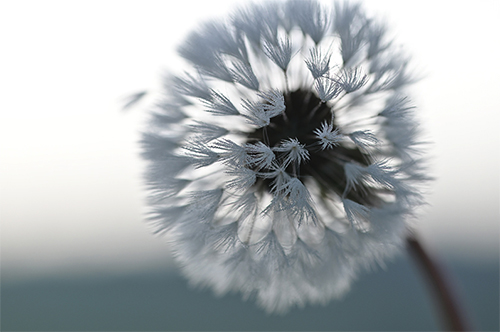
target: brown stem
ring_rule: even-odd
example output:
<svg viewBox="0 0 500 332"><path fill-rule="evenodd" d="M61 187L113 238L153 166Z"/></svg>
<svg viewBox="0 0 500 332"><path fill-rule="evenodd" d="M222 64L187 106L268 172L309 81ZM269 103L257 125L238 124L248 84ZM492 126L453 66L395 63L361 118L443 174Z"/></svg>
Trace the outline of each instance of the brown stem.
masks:
<svg viewBox="0 0 500 332"><path fill-rule="evenodd" d="M431 287L438 305L442 313L443 323L447 330L452 331L470 331L469 326L466 322L465 318L460 309L457 300L451 290L449 284L446 280L442 272L436 264L413 234L407 238L407 243L408 249L426 276Z"/></svg>

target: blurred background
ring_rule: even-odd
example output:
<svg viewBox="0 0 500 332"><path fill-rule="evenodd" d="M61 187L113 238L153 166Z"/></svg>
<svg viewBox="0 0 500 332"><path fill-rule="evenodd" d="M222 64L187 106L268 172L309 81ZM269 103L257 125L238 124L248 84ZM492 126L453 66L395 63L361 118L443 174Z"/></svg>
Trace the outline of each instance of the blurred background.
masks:
<svg viewBox="0 0 500 332"><path fill-rule="evenodd" d="M163 71L183 65L175 53L176 45L203 19L224 16L242 1L76 1L0 1L0 177L1 263L1 330L295 330L436 330L440 326L423 278L406 253L388 264L387 269L364 274L343 301L336 301L324 307L312 306L282 316L269 316L235 294L216 299L209 291L192 290L176 269L165 240L154 236L142 221L144 194L141 182L142 162L138 156L138 133L143 123L147 99L126 113L121 109L131 94L158 89ZM435 254L456 287L476 330L499 330L499 162L500 84L499 1L369 1L364 4L367 11L386 21L401 44L414 56L414 65L426 77L414 87L414 96L428 139L432 141L432 174L437 178L418 227L423 243Z"/></svg>

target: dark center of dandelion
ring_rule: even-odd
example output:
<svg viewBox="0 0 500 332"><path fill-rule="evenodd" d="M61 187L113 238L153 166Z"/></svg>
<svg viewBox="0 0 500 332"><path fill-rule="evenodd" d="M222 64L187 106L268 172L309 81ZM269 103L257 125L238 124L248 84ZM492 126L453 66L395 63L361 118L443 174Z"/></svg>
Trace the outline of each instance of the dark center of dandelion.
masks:
<svg viewBox="0 0 500 332"><path fill-rule="evenodd" d="M270 123L267 127L258 129L248 135L248 142L262 141L272 148L279 146L282 141L295 138L309 150L309 160L302 163L297 171L293 169L295 165L289 165L286 171L292 175L296 172L302 182L315 181L320 189L323 199L333 192L340 196L343 195L346 185L344 166L347 162L353 162L367 166L371 164L370 156L362 152L359 148L348 142L341 142L338 146L322 150L320 140L314 132L325 122L330 123L332 118L332 109L318 98L313 92L299 89L284 95L286 109L284 114L271 118ZM378 205L380 200L372 189L368 187L364 187L351 190L345 197L360 204L372 206ZM262 192L270 192L272 179L259 178L255 185ZM283 158L282 153L276 153L277 159ZM333 121L333 130L339 126Z"/></svg>

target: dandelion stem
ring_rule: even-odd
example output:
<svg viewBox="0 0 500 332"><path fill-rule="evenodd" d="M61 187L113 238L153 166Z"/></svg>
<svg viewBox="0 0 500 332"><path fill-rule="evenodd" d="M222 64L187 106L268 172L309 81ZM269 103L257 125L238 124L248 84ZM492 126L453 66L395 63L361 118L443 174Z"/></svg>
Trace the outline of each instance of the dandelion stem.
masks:
<svg viewBox="0 0 500 332"><path fill-rule="evenodd" d="M244 244L249 245L250 243L250 242L254 227L257 215L257 211L255 211L250 225L250 229L246 238L244 242Z"/></svg>
<svg viewBox="0 0 500 332"><path fill-rule="evenodd" d="M263 127L263 135L264 143L269 146L269 140L267 131L267 127Z"/></svg>
<svg viewBox="0 0 500 332"><path fill-rule="evenodd" d="M290 91L289 89L289 85L288 76L286 70L283 70L284 74L285 82L285 91L287 95Z"/></svg>
<svg viewBox="0 0 500 332"><path fill-rule="evenodd" d="M469 331L470 329L462 312L461 307L458 303L456 294L453 294L450 284L443 273L443 272L436 263L424 249L416 237L413 235L407 238L407 246L409 251L425 275L432 289L432 291L442 314L442 322L444 330L455 331Z"/></svg>
<svg viewBox="0 0 500 332"><path fill-rule="evenodd" d="M310 111L307 119L310 120L321 106L324 103L320 101L317 105L318 106L316 106Z"/></svg>

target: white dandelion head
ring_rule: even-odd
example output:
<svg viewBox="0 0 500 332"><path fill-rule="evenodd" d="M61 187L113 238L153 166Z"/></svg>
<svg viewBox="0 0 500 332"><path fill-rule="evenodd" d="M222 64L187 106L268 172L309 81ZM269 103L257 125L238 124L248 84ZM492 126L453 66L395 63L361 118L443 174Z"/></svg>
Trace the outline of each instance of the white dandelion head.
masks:
<svg viewBox="0 0 500 332"><path fill-rule="evenodd" d="M286 312L289 308L310 303L324 303L343 294L361 269L397 252L408 232L409 218L422 200L420 196L421 184L426 181L414 108L405 88L414 80L409 73L407 58L385 37L385 25L365 15L361 6L344 3L328 8L315 1L288 1L247 5L235 12L229 19L205 23L181 44L179 52L188 64L183 73L166 77L161 101L154 106L148 131L143 134L143 157L149 161L146 178L151 194L150 204L152 212L148 219L158 232L167 233L176 256L186 275L193 283L212 287L217 294L239 290L245 297L255 295L257 302L269 312Z"/></svg>

